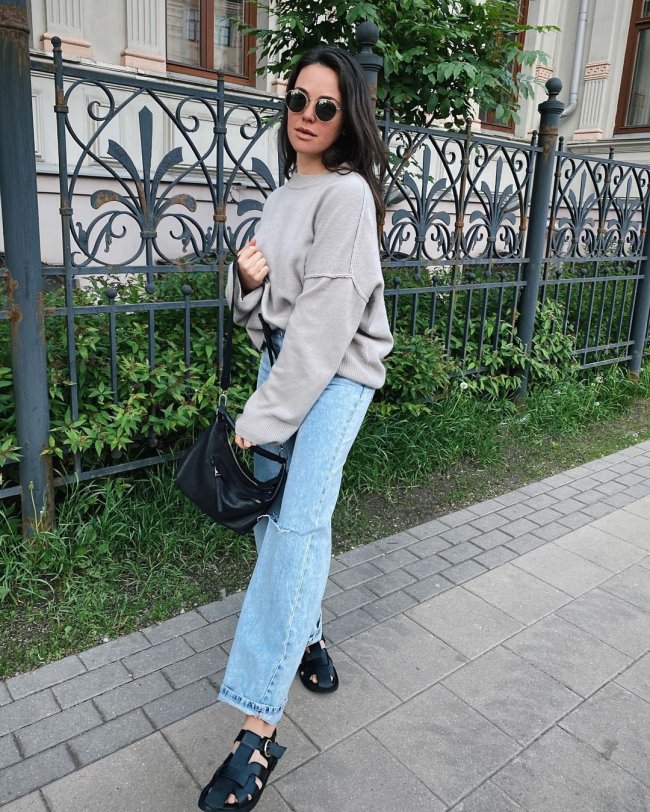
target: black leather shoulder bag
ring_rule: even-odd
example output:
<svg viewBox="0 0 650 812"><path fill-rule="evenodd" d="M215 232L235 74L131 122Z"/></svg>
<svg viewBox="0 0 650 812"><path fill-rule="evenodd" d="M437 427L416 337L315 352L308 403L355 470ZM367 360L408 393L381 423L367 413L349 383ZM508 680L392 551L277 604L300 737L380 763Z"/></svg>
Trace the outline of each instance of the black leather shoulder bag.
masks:
<svg viewBox="0 0 650 812"><path fill-rule="evenodd" d="M268 481L257 480L235 450L231 437L234 433L235 425L227 410L227 391L231 382L232 343L234 324L235 276L225 341L220 385L221 391L217 412L211 426L200 435L194 445L186 451L179 465L174 482L186 496L217 523L242 534L252 529L259 517L267 512L283 487L287 473L287 458L273 453L254 445L251 451L279 464L279 473ZM272 364L274 357L270 328L260 316L264 330L267 350ZM237 274L237 262L233 268L233 275Z"/></svg>

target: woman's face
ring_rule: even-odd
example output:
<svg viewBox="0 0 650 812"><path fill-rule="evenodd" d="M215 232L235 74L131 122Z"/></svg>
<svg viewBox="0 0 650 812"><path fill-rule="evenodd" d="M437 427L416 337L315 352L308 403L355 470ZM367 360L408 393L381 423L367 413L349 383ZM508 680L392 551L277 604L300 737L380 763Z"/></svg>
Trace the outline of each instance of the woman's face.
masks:
<svg viewBox="0 0 650 812"><path fill-rule="evenodd" d="M325 171L322 160L323 153L339 138L343 123L343 109L338 110L334 118L325 122L316 117L315 109L316 101L321 98L331 99L341 108L342 100L337 73L322 64L313 64L302 69L296 80L295 89L304 92L310 100L303 111L297 113L287 110L287 131L289 140L297 155L297 170L301 173L313 173Z"/></svg>

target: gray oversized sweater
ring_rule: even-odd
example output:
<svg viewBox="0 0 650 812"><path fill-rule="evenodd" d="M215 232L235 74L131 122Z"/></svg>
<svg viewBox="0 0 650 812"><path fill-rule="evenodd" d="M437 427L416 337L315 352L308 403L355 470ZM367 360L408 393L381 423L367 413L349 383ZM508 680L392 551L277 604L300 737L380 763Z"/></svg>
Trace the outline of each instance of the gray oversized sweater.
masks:
<svg viewBox="0 0 650 812"><path fill-rule="evenodd" d="M378 245L375 209L371 189L357 172L326 172L315 175L294 174L286 184L273 191L266 201L256 232L257 245L266 259L270 271L262 286L244 295L237 278L235 292L235 322L246 327L252 341L259 349L264 341L259 314L273 327L285 331L282 349L267 381L252 395L236 422L237 433L254 444L282 442L292 436L329 382L337 374L375 389L384 385L385 373L382 360L392 349L392 338L386 313ZM233 280L231 270L227 293L230 301Z"/></svg>

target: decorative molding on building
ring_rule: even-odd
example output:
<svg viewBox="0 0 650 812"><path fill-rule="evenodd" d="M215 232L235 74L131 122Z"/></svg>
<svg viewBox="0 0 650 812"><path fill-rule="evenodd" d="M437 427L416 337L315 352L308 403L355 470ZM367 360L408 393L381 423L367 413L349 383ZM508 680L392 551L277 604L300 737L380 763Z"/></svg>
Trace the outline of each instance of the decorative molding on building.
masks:
<svg viewBox="0 0 650 812"><path fill-rule="evenodd" d="M603 130L598 128L592 129L580 129L575 131L573 135L573 141L597 141L603 137Z"/></svg>
<svg viewBox="0 0 650 812"><path fill-rule="evenodd" d="M628 136L620 137L606 137L589 141L585 140L571 140L565 143L565 150L576 152L582 155L594 155L608 158L610 148L614 148L614 159L646 164L648 160L647 138L641 136L632 138Z"/></svg>
<svg viewBox="0 0 650 812"><path fill-rule="evenodd" d="M165 72L166 66L165 20L164 5L158 0L126 0L127 23L126 38L126 47L122 53L122 64L128 67L138 68L146 71Z"/></svg>
<svg viewBox="0 0 650 812"><path fill-rule="evenodd" d="M591 141L600 139L603 135L603 108L606 98L606 88L611 69L611 63L605 60L601 60L586 64L584 79L584 89L580 112L579 128L573 133L573 138L578 141Z"/></svg>
<svg viewBox="0 0 650 812"><path fill-rule="evenodd" d="M92 58L92 54L91 43L86 40L63 34L58 32L54 33L47 32L40 37L43 44L43 51L48 52L53 51L51 43L52 37L59 36L62 43L63 57L73 57Z"/></svg>
<svg viewBox="0 0 650 812"><path fill-rule="evenodd" d="M83 23L83 8L81 0L46 0L45 6L46 14L46 31L42 36L43 50L52 51L51 40L53 36L59 36L62 41L64 56L91 58L91 43L84 38Z"/></svg>
<svg viewBox="0 0 650 812"><path fill-rule="evenodd" d="M545 82L553 76L553 70L551 67L544 65L537 65L535 69L535 78L543 82Z"/></svg>
<svg viewBox="0 0 650 812"><path fill-rule="evenodd" d="M166 73L166 57L151 53L144 53L127 48L122 53L122 64L126 67L136 68L144 71L148 73L152 72L157 73Z"/></svg>
<svg viewBox="0 0 650 812"><path fill-rule="evenodd" d="M588 81L608 78L611 72L611 63L608 61L603 60L586 64L584 77L585 81Z"/></svg>
<svg viewBox="0 0 650 812"><path fill-rule="evenodd" d="M83 25L81 0L46 0L46 10L47 30L50 31L67 33L78 36L80 39L83 35Z"/></svg>
<svg viewBox="0 0 650 812"><path fill-rule="evenodd" d="M286 93L287 84L287 80L276 77L271 83L270 90L272 94L279 96L284 96Z"/></svg>

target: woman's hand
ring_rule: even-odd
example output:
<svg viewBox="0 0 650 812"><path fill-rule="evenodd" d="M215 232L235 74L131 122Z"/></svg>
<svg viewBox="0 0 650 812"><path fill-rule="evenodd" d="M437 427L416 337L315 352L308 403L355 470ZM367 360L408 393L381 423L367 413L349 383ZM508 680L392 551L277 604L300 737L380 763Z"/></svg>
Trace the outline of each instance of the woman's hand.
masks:
<svg viewBox="0 0 650 812"><path fill-rule="evenodd" d="M253 446L253 443L245 439L239 435L236 435L235 440L236 445L242 449L247 449Z"/></svg>
<svg viewBox="0 0 650 812"><path fill-rule="evenodd" d="M238 267L240 282L244 292L249 292L261 286L265 278L269 272L269 268L263 255L257 247L255 238L253 239L243 247L238 254Z"/></svg>

